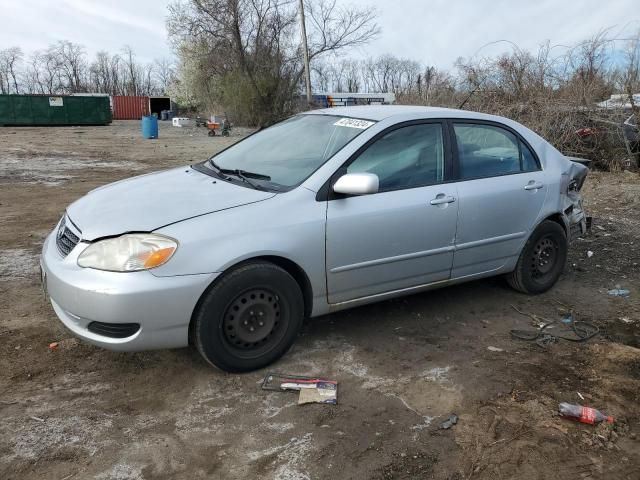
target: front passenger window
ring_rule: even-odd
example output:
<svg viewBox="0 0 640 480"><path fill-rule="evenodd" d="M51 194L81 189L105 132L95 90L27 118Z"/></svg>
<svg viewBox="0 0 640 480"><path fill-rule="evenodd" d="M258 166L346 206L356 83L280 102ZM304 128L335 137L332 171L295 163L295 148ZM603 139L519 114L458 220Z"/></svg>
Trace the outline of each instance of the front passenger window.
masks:
<svg viewBox="0 0 640 480"><path fill-rule="evenodd" d="M444 178L444 155L442 125L438 123L412 125L399 128L392 131L379 138L352 162L347 168L347 173L358 173L365 172L377 174L379 180L379 192L388 191L430 185L442 182Z"/></svg>

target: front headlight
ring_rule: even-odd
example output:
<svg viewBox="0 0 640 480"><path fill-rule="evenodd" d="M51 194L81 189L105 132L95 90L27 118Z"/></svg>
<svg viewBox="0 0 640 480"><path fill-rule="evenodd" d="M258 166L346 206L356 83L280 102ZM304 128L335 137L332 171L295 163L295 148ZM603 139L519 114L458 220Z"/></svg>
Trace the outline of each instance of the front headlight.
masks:
<svg viewBox="0 0 640 480"><path fill-rule="evenodd" d="M167 262L175 252L178 245L176 241L168 237L152 234L126 234L119 237L97 241L85 249L78 258L77 262L80 267L85 267L108 271L125 272L145 270L157 267Z"/></svg>

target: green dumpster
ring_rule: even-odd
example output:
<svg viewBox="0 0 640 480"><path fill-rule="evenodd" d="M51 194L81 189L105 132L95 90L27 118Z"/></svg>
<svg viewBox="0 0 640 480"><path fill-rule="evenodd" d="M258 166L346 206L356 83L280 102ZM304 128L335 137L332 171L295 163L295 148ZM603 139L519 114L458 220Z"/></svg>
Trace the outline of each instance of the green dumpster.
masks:
<svg viewBox="0 0 640 480"><path fill-rule="evenodd" d="M108 125L112 120L109 96L79 96L11 95L0 95L0 126L7 125L55 126L78 125Z"/></svg>

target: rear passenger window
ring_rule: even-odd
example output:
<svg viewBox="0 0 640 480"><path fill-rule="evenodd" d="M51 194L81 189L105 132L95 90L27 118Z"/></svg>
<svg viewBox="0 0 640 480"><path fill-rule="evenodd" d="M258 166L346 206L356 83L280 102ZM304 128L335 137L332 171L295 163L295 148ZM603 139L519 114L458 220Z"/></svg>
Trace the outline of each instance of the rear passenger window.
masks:
<svg viewBox="0 0 640 480"><path fill-rule="evenodd" d="M535 157L528 147L521 142L515 135L504 129L488 125L472 124L453 124L457 142L460 174L461 179L482 178L537 170L538 166Z"/></svg>
<svg viewBox="0 0 640 480"><path fill-rule="evenodd" d="M522 159L522 170L525 172L529 172L539 170L539 166L533 153L524 143L520 141L520 148Z"/></svg>

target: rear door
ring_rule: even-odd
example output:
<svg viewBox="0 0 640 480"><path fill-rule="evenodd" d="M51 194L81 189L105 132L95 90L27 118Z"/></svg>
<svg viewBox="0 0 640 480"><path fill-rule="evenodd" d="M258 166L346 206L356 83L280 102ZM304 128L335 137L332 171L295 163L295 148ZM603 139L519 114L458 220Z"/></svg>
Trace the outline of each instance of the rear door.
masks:
<svg viewBox="0 0 640 480"><path fill-rule="evenodd" d="M452 122L454 150L457 154L459 207L456 240L456 249L453 262L452 279L497 270L518 256L523 243L534 225L543 206L547 192L544 173L536 156L530 146L512 130L498 124L490 123Z"/></svg>
<svg viewBox="0 0 640 480"><path fill-rule="evenodd" d="M425 122L398 127L386 132L357 154L341 173L369 172L377 175L381 184L377 194L333 198L329 199L327 209L326 249L328 299L330 303L338 303L448 279L452 265L457 213L457 195L455 183L445 183L449 173L448 138L441 122Z"/></svg>

